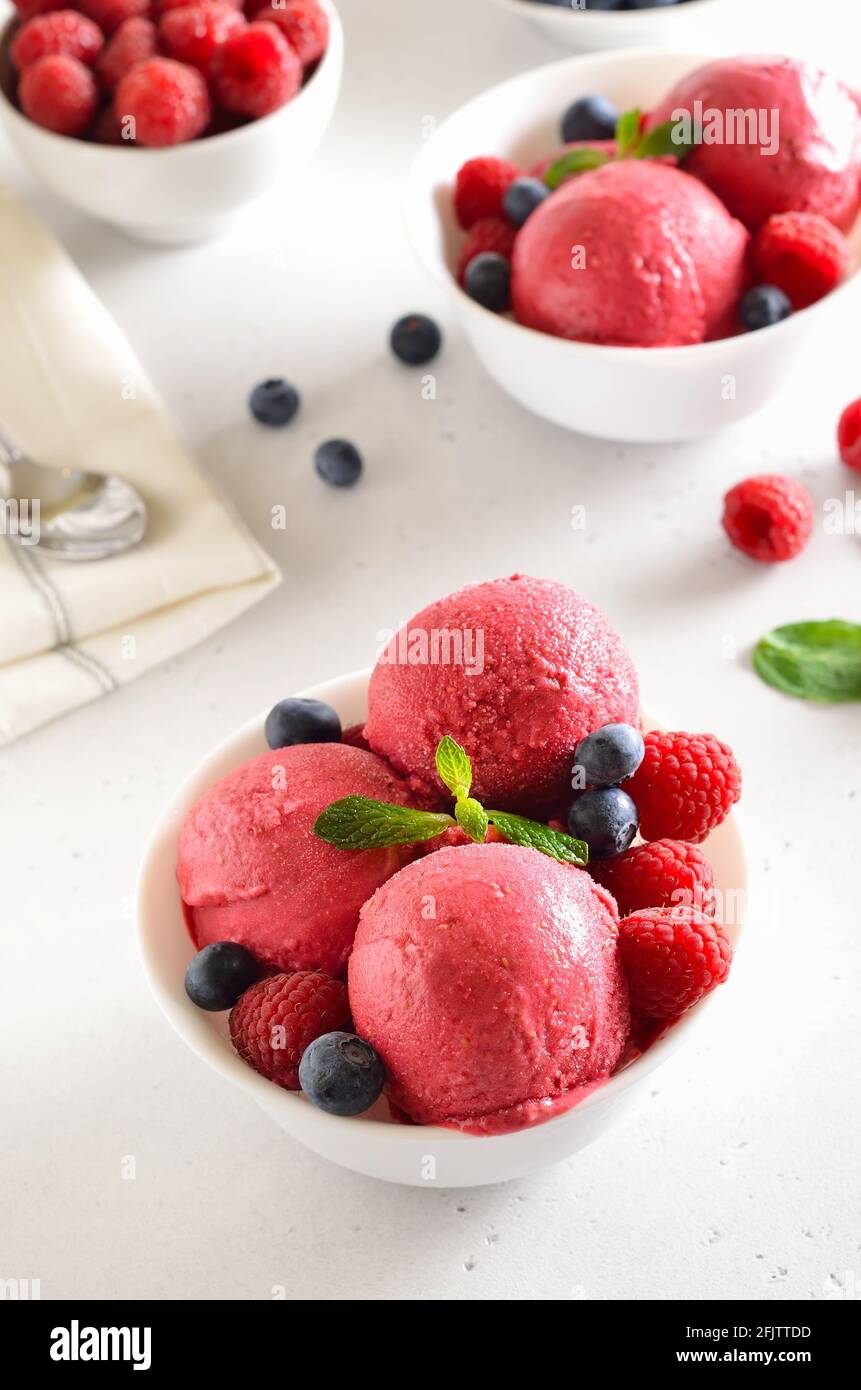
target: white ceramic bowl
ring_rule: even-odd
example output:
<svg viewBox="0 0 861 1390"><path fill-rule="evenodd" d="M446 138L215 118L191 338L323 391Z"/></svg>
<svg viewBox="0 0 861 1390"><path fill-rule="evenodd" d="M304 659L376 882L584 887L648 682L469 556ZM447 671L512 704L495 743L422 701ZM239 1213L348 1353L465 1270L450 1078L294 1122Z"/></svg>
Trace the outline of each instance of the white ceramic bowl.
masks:
<svg viewBox="0 0 861 1390"><path fill-rule="evenodd" d="M0 46L0 117L21 157L55 194L74 206L140 240L174 245L203 240L224 232L237 211L267 191L277 180L295 176L308 162L321 141L334 111L341 82L344 44L342 26L331 0L321 0L330 21L329 47L315 72L294 99L268 116L224 133L164 149L107 146L57 135L36 125L21 113L10 98L8 46L14 22L7 25Z"/></svg>
<svg viewBox="0 0 861 1390"><path fill-rule="evenodd" d="M438 1127L407 1126L391 1121L384 1099L366 1116L343 1120L314 1108L302 1095L280 1089L251 1070L233 1051L228 1038L227 1015L200 1012L184 992L184 972L195 951L185 926L175 874L179 831L185 815L204 790L242 763L266 750L263 713L250 720L220 745L178 790L161 816L145 854L138 889L138 930L145 971L161 1009L187 1045L225 1078L248 1093L285 1130L319 1155L352 1170L387 1181L419 1186L477 1186L519 1177L571 1156L605 1130L653 1070L688 1038L707 1008L726 1008L731 997L732 981L697 1006L637 1060L571 1110L537 1126L507 1135L478 1137ZM732 815L708 840L707 851L719 890L730 904L743 903L747 885L745 856L736 818ZM327 701L337 709L345 727L366 719L368 670L338 678L300 693ZM741 928L741 909L726 927L735 945Z"/></svg>
<svg viewBox="0 0 861 1390"><path fill-rule="evenodd" d="M607 49L662 45L682 47L738 42L739 23L750 8L750 0L694 0L690 3L633 11L571 10L549 4L533 3L529 0L490 0L494 7L523 19L552 43L579 52L593 52Z"/></svg>
<svg viewBox="0 0 861 1390"><path fill-rule="evenodd" d="M693 439L734 423L760 409L785 381L807 334L846 307L847 298L858 290L856 243L852 278L817 304L768 329L696 346L656 348L609 347L565 340L526 328L473 302L459 287L452 271L463 236L453 213L452 191L457 170L468 158L488 154L509 157L527 167L561 147L558 123L570 102L587 93L605 93L621 110L653 107L679 77L707 61L709 54L635 51L567 59L525 73L485 92L452 114L430 138L410 172L405 192L405 212L410 238L422 264L448 291L465 332L488 372L506 392L533 412L561 426L595 436L628 441L667 441Z"/></svg>

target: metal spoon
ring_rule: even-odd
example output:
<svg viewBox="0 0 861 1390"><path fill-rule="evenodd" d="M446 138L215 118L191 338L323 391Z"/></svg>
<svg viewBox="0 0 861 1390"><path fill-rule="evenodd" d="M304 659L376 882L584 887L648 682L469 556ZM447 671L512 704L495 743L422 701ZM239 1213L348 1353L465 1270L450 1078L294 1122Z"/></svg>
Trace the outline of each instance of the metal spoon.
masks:
<svg viewBox="0 0 861 1390"><path fill-rule="evenodd" d="M23 545L37 547L59 558L69 560L97 560L121 553L137 544L144 536L147 524L147 510L142 498L132 486L120 477L65 468L57 469L46 467L31 460L7 437L0 432L0 498L5 500L5 531L14 540ZM13 514L15 499L19 499L19 510ZM0 513L4 511L4 503L0 499ZM27 525L20 524L23 515Z"/></svg>

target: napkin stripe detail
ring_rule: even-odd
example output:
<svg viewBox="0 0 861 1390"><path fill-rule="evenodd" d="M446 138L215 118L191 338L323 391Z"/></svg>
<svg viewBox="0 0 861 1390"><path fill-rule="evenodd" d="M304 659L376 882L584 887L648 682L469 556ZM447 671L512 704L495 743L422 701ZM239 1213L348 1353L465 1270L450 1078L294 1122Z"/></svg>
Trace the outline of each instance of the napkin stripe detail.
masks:
<svg viewBox="0 0 861 1390"><path fill-rule="evenodd" d="M58 653L89 674L95 679L101 690L107 693L118 688L118 683L107 669L90 654L71 644L65 644L57 648Z"/></svg>
<svg viewBox="0 0 861 1390"><path fill-rule="evenodd" d="M94 658L73 645L71 641L71 630L68 616L60 595L30 549L21 546L15 541L7 537L7 545L23 574L43 601L53 629L55 638L55 651L92 676L101 691L108 692L117 688L117 682L108 670Z"/></svg>

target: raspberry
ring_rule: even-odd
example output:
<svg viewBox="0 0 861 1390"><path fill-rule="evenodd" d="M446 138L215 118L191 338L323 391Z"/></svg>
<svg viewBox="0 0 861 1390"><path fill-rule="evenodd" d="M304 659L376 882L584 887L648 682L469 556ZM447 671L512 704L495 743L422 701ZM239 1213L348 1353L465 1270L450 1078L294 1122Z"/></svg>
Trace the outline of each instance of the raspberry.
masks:
<svg viewBox="0 0 861 1390"><path fill-rule="evenodd" d="M243 12L243 5L242 0L152 0L152 9L154 14L160 17L176 9L188 7L191 2L197 5L208 5L218 3L225 3L238 12Z"/></svg>
<svg viewBox="0 0 861 1390"><path fill-rule="evenodd" d="M245 27L245 18L229 5L218 3L205 5L196 4L169 11L160 21L158 32L164 50L169 57L208 72L216 51L230 35Z"/></svg>
<svg viewBox="0 0 861 1390"><path fill-rule="evenodd" d="M114 32L124 21L134 17L147 17L150 7L150 0L76 0L77 7L107 34Z"/></svg>
<svg viewBox="0 0 861 1390"><path fill-rule="evenodd" d="M650 1018L668 1020L682 1014L728 977L732 956L732 947L722 928L695 910L683 909L650 908L636 912L622 920L619 927L619 950L630 993L632 1008Z"/></svg>
<svg viewBox="0 0 861 1390"><path fill-rule="evenodd" d="M16 33L10 48L11 58L20 72L42 57L54 54L65 54L91 66L95 62L104 45L104 38L98 26L85 17L71 10L58 10L29 20Z"/></svg>
<svg viewBox="0 0 861 1390"><path fill-rule="evenodd" d="M23 20L27 20L35 16L45 14L63 8L63 0L13 0L13 4L19 17Z"/></svg>
<svg viewBox="0 0 861 1390"><path fill-rule="evenodd" d="M250 987L241 997L230 1013L229 1026L232 1043L241 1058L264 1077L287 1089L299 1090L298 1068L303 1053L310 1043L323 1034L350 1026L350 1014L346 986L322 973L308 971L271 976Z"/></svg>
<svg viewBox="0 0 861 1390"><path fill-rule="evenodd" d="M462 166L457 175L454 197L454 207L460 225L468 231L479 219L502 215L502 199L507 189L514 180L522 175L523 171L512 163L493 157L482 157L469 160Z"/></svg>
<svg viewBox="0 0 861 1390"><path fill-rule="evenodd" d="M299 90L302 80L302 67L297 54L278 29L269 23L254 21L240 32L231 36L218 50L213 63L212 78L216 97L227 110L251 117L261 117L284 105Z"/></svg>
<svg viewBox="0 0 861 1390"><path fill-rule="evenodd" d="M833 290L845 278L849 263L849 245L843 234L824 217L815 213L787 212L771 216L756 235L751 252L753 268L761 282L777 285L787 295L796 310L809 306Z"/></svg>
<svg viewBox="0 0 861 1390"><path fill-rule="evenodd" d="M848 467L861 473L861 398L846 407L841 416L838 427L838 444L841 460Z"/></svg>
<svg viewBox="0 0 861 1390"><path fill-rule="evenodd" d="M98 91L92 72L75 58L62 54L54 54L39 59L25 70L19 83L19 98L23 111L34 122L58 134L75 136L83 134L94 118L98 104Z"/></svg>
<svg viewBox="0 0 861 1390"><path fill-rule="evenodd" d="M475 221L469 231L458 260L457 269L457 280L463 286L465 272L469 263L475 256L487 252L497 253L509 260L513 252L516 230L506 219L500 216L488 216Z"/></svg>
<svg viewBox="0 0 861 1390"><path fill-rule="evenodd" d="M697 846L678 840L660 839L630 849L620 856L590 863L589 868L591 875L612 894L623 917L644 908L675 907L695 908L707 917L713 916L715 909L714 879L711 867Z"/></svg>
<svg viewBox="0 0 861 1390"><path fill-rule="evenodd" d="M169 59L157 57L137 65L121 79L115 94L114 108L117 118L129 130L137 143L148 147L165 147L191 140L202 133L209 121L210 104L205 80L197 70Z"/></svg>
<svg viewBox="0 0 861 1390"><path fill-rule="evenodd" d="M157 55L157 32L155 24L144 18L132 18L123 22L109 39L96 66L97 73L104 86L110 90L114 90L123 77L135 67Z"/></svg>
<svg viewBox="0 0 861 1390"><path fill-rule="evenodd" d="M723 820L741 795L741 773L730 748L710 734L664 733L653 731L644 736L644 758L636 773L625 785L640 813L640 832L645 840L675 839L700 843Z"/></svg>
<svg viewBox="0 0 861 1390"><path fill-rule="evenodd" d="M329 33L328 16L316 0L280 0L255 0L251 11L255 20L273 23L278 27L297 52L303 67L307 68L321 59L327 48Z"/></svg>
<svg viewBox="0 0 861 1390"><path fill-rule="evenodd" d="M793 558L804 548L813 530L814 506L810 492L800 483L780 475L759 475L741 481L725 495L722 524L733 546L755 560L765 563L783 562Z"/></svg>

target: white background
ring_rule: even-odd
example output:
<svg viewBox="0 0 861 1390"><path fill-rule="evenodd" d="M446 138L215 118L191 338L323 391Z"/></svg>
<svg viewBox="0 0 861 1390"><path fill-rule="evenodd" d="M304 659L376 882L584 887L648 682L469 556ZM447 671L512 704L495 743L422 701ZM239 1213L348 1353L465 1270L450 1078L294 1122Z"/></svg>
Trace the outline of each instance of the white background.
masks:
<svg viewBox="0 0 861 1390"><path fill-rule="evenodd" d="M278 1284L293 1298L757 1298L861 1296L861 1229L858 1206L858 845L861 822L858 706L816 708L782 698L750 673L749 646L772 625L808 617L861 618L861 539L817 532L805 555L787 567L759 568L730 550L717 523L726 486L763 467L803 477L820 505L861 481L835 463L834 430L840 407L861 391L858 322L843 322L843 338L821 343L770 408L750 424L697 446L622 448L572 436L527 415L490 384L453 325L444 298L415 265L399 223L398 191L428 116L441 118L478 89L556 55L521 23L476 0L342 0L349 49L341 107L308 178L268 201L228 239L174 252L143 249L57 205L1 145L0 175L32 197L122 325L212 477L222 484L284 571L283 587L240 622L162 670L15 745L0 764L4 856L0 1006L3 1132L0 1183L0 1278L40 1278L43 1297L269 1298ZM234 726L296 688L372 661L378 634L441 592L518 569L566 581L606 608L634 651L646 703L672 726L715 731L733 744L745 769L744 811L756 895L743 947L720 1007L600 1143L560 1167L506 1186L460 1192L392 1188L329 1166L301 1148L186 1050L155 1009L138 964L131 907L139 851L169 791ZM418 376L391 360L385 342L392 319L414 307L434 312L448 331L434 403L420 399ZM771 30L770 47L858 54L847 28L849 5L819 3ZM288 432L264 432L245 413L249 387L274 372L290 376L303 390L303 412ZM335 434L355 438L366 458L366 476L353 492L327 490L310 466L315 442ZM290 512L287 533L269 530L270 507L283 501ZM584 534L570 526L573 505L588 511ZM124 1157L134 1156L136 1178L122 1179ZM738 51L756 46L748 33L734 36Z"/></svg>

